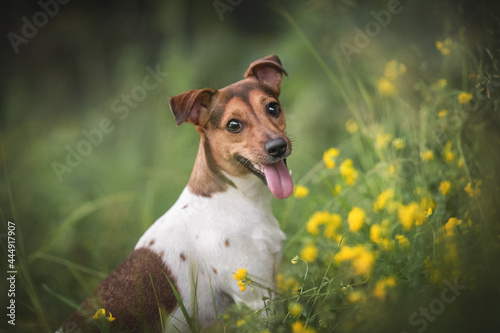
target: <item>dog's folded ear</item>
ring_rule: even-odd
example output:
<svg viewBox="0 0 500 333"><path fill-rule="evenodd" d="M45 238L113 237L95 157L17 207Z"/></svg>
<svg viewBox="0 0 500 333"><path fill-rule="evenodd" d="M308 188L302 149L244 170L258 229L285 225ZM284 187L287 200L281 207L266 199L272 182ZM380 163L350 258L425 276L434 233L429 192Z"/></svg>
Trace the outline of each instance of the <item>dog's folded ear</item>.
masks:
<svg viewBox="0 0 500 333"><path fill-rule="evenodd" d="M254 77L263 83L267 85L279 96L281 88L282 74L288 75L283 67L280 60L278 56L274 55L270 55L266 57L252 62L247 70L244 75L244 78Z"/></svg>
<svg viewBox="0 0 500 333"><path fill-rule="evenodd" d="M212 97L217 91L217 90L210 88L206 88L202 89L194 89L179 95L169 98L169 105L175 119L177 127L184 122L187 122L196 125L200 125L203 121L202 111L207 109L211 103Z"/></svg>

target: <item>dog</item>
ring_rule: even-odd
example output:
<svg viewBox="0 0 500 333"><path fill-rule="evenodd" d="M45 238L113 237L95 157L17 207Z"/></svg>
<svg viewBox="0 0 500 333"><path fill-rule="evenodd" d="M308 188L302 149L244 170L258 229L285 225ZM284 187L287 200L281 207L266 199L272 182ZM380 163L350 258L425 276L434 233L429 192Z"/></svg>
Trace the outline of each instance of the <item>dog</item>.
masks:
<svg viewBox="0 0 500 333"><path fill-rule="evenodd" d="M251 280L275 290L278 267L282 259L281 246L285 236L271 210L272 195L280 200L292 195L294 184L285 162L292 150L292 144L287 136L285 114L278 99L280 94L283 74L287 75L277 55L271 55L251 63L244 75L244 79L218 90L210 88L194 89L168 99L177 126L187 122L194 125L200 136L199 148L192 173L187 185L174 205L148 229L140 239L131 255L100 284L94 294L86 299L57 332L74 332L100 331L96 324L99 312L112 331L129 332L189 331L193 322L202 330L217 322L217 313L223 313L231 304L242 303L256 310L264 306L262 299L269 291L262 288L241 288L233 276L238 269L245 268Z"/></svg>

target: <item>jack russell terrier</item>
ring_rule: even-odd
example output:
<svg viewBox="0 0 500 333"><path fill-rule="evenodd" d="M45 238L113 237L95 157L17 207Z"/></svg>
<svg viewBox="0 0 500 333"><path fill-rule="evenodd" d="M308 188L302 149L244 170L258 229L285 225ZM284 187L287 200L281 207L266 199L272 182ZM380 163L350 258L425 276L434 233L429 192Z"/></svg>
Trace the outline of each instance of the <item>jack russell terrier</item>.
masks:
<svg viewBox="0 0 500 333"><path fill-rule="evenodd" d="M170 98L169 104L177 125L187 122L195 126L201 138L195 164L189 182L174 205L148 229L140 239L131 255L99 285L94 294L86 299L61 328L58 332L78 332L99 331L96 318L98 309L103 309L101 315L109 319L111 331L130 332L189 331L194 320L201 331L217 321L216 313L221 313L234 303L243 303L256 310L264 307L263 296L268 296L267 291L260 288L251 288L241 291L232 274L244 267L253 279L275 291L278 268L281 261L281 244L285 236L271 210L271 192L276 198L283 199L292 195L294 185L285 161L293 149L286 133L285 115L278 99L281 90L282 74L287 74L277 56L271 55L250 64L242 80L218 90L210 88L192 90Z"/></svg>

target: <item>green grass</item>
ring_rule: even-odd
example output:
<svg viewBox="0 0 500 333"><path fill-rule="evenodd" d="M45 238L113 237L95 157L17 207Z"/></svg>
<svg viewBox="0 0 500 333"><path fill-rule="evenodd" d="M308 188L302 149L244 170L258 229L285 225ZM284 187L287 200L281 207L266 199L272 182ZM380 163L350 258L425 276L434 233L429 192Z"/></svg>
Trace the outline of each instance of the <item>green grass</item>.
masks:
<svg viewBox="0 0 500 333"><path fill-rule="evenodd" d="M281 332L412 332L469 331L495 328L499 296L497 260L500 242L499 217L499 160L498 51L487 28L469 23L454 4L440 9L443 17L423 27L419 17L432 11L423 4L403 2L404 10L348 63L338 46L341 41L352 43L352 28L374 19L368 13L384 9L388 4L314 1L306 5L272 4L261 14L270 21L269 31L247 35L236 29L243 23L231 19L254 7L249 4L235 8L225 21L195 20L195 36L180 30L187 7L180 2L168 3L149 13L154 31L166 34L168 42L151 52L140 39L114 52L112 65L103 58L85 58L86 43L71 46L81 70L81 88L76 89L63 64L55 64L41 80L35 74L8 78L11 83L5 93L5 122L1 134L1 221L16 221L17 331L53 331L111 270L124 260L147 227L173 204L187 182L196 154L199 136L188 124L175 129L166 98L192 88L221 87L240 78L249 62L273 52L279 55L290 76L284 79L281 99L295 150L288 160L296 184L309 188L308 196L273 202L274 212L287 236L277 297L265 299L267 305L256 313L240 305L230 309L212 331ZM75 148L85 137L81 131L97 128L104 117L110 119L115 127L60 183L50 163L65 161L68 146ZM147 66L158 66L170 75L122 120L111 108L112 102L141 83ZM442 293L455 280L466 288L430 321L421 319L420 308L439 306ZM327 168L322 155L334 146L339 152L333 168ZM499 32L483 3L475 15L486 18L486 27ZM42 34L27 45L33 53L43 52L37 43L45 41ZM61 32L48 28L44 32L54 40L62 40ZM350 230L349 215L356 206L365 213L352 217ZM459 103L461 93L473 94L470 102ZM435 47L438 40L449 48L449 55ZM41 86L54 88L40 99ZM82 28L87 39L101 38ZM29 89L31 79L38 83L38 90ZM196 323L188 320L191 331L197 331ZM392 191L385 202L380 195ZM96 69L109 66L108 74ZM350 158L352 166L343 163Z"/></svg>

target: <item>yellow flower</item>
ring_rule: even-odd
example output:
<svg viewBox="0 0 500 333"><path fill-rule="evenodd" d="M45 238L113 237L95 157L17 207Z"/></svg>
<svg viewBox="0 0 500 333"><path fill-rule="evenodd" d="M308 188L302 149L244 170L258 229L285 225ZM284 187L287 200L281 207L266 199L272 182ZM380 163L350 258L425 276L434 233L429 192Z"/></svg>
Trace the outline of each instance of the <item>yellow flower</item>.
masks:
<svg viewBox="0 0 500 333"><path fill-rule="evenodd" d="M387 296L387 287L393 287L396 285L396 281L393 277L389 277L384 279L378 280L373 291L373 295L381 300L385 300Z"/></svg>
<svg viewBox="0 0 500 333"><path fill-rule="evenodd" d="M378 89L381 96L386 97L396 93L396 88L392 82L391 82L386 78L380 78L377 84Z"/></svg>
<svg viewBox="0 0 500 333"><path fill-rule="evenodd" d="M365 217L366 219L366 214L364 210L358 207L353 207L351 211L349 212L348 217L348 222L350 231L355 232L359 231L362 227L364 225Z"/></svg>
<svg viewBox="0 0 500 333"><path fill-rule="evenodd" d="M370 240L375 243L379 245L382 241L381 232L382 234L382 229L380 225L379 224L375 224L370 227Z"/></svg>
<svg viewBox="0 0 500 333"><path fill-rule="evenodd" d="M373 204L373 209L375 212L384 209L389 201L394 198L394 191L391 189L387 189L378 196L376 201Z"/></svg>
<svg viewBox="0 0 500 333"><path fill-rule="evenodd" d="M390 80L395 80L398 76L403 74L406 73L406 67L404 64L400 64L395 60L391 60L385 65L384 74L385 77Z"/></svg>
<svg viewBox="0 0 500 333"><path fill-rule="evenodd" d="M240 270L239 268L233 276L234 279L237 280L243 280L247 278L247 270L245 268L241 268Z"/></svg>
<svg viewBox="0 0 500 333"><path fill-rule="evenodd" d="M354 185L356 180L358 177L358 172L354 169L353 165L353 161L351 159L347 159L339 166L340 172L346 183L346 184L350 185Z"/></svg>
<svg viewBox="0 0 500 333"><path fill-rule="evenodd" d="M233 280L234 279L238 281L238 286L240 287L240 291L243 292L246 290L246 285L250 284L252 282L251 281L247 276L247 271L245 268L241 268L240 270L239 268L233 276Z"/></svg>
<svg viewBox="0 0 500 333"><path fill-rule="evenodd" d="M351 303L357 303L365 298L365 296L363 292L361 291L351 291L347 296L347 300Z"/></svg>
<svg viewBox="0 0 500 333"><path fill-rule="evenodd" d="M474 95L465 92L461 92L458 96L458 100L460 104L466 104L470 102L472 100L473 96Z"/></svg>
<svg viewBox="0 0 500 333"><path fill-rule="evenodd" d="M293 302L291 303L290 303L288 307L288 311L293 317L297 317L302 313L303 309L302 305L298 303Z"/></svg>
<svg viewBox="0 0 500 333"><path fill-rule="evenodd" d="M420 155L423 161L426 162L434 159L434 153L431 151L422 151Z"/></svg>
<svg viewBox="0 0 500 333"><path fill-rule="evenodd" d="M325 227L324 235L329 238L334 240L336 239L336 235L335 233L337 229L341 226L341 219L340 215L336 214L331 214L325 224L326 224L326 229Z"/></svg>
<svg viewBox="0 0 500 333"><path fill-rule="evenodd" d="M400 150L404 148L405 146L405 144L404 140L400 138L395 138L392 143L393 147L397 150Z"/></svg>
<svg viewBox="0 0 500 333"><path fill-rule="evenodd" d="M454 243L448 243L446 247L446 251L443 256L445 262L449 265L453 265L457 263L458 261L458 252L456 243L452 242Z"/></svg>
<svg viewBox="0 0 500 333"><path fill-rule="evenodd" d="M398 218L403 226L403 230L407 231L411 229L415 225L420 225L424 222L426 217L425 213L416 202L412 202L408 205L400 205L398 213Z"/></svg>
<svg viewBox="0 0 500 333"><path fill-rule="evenodd" d="M384 149L390 141L391 141L392 137L390 134L384 133L379 133L378 135L377 133L375 147L378 149Z"/></svg>
<svg viewBox="0 0 500 333"><path fill-rule="evenodd" d="M282 293L291 291L295 292L299 288L299 284L294 278L290 277L289 277L285 279L282 273L277 274L277 283L278 291L282 292Z"/></svg>
<svg viewBox="0 0 500 333"><path fill-rule="evenodd" d="M325 166L329 169L333 169L335 166L335 156L336 158L339 154L339 150L335 148L331 148L323 153L323 160L325 164Z"/></svg>
<svg viewBox="0 0 500 333"><path fill-rule="evenodd" d="M439 79L436 84L436 86L437 90L441 90L447 86L447 80L445 79Z"/></svg>
<svg viewBox="0 0 500 333"><path fill-rule="evenodd" d="M438 113L438 117L441 118L445 117L447 114L447 110L445 109L441 109Z"/></svg>
<svg viewBox="0 0 500 333"><path fill-rule="evenodd" d="M109 311L109 317L107 317L105 316L106 312L104 308L100 308L92 317L92 319L96 320L105 319L109 321L110 322L114 321L116 318L112 316L112 315Z"/></svg>
<svg viewBox="0 0 500 333"><path fill-rule="evenodd" d="M445 233L446 231L446 236L450 237L454 235L454 231L453 231L456 226L462 224L462 220L460 220L455 217L451 217L447 222L444 227Z"/></svg>
<svg viewBox="0 0 500 333"><path fill-rule="evenodd" d="M444 43L440 41L436 41L436 48L444 55L448 55L450 54L450 50L449 46L452 44L451 39L447 38L444 42Z"/></svg>
<svg viewBox="0 0 500 333"><path fill-rule="evenodd" d="M298 322L293 323L291 327L292 329L292 333L315 333L316 331L315 329L311 328L306 328L302 322L300 321L296 321Z"/></svg>
<svg viewBox="0 0 500 333"><path fill-rule="evenodd" d="M371 270L375 261L375 254L372 252L368 251L364 251L358 256L354 259L352 263L356 273L357 274L367 277L371 274Z"/></svg>
<svg viewBox="0 0 500 333"><path fill-rule="evenodd" d="M399 245L401 248L405 248L410 247L410 243L408 239L403 235L396 235L395 237L398 241Z"/></svg>
<svg viewBox="0 0 500 333"><path fill-rule="evenodd" d="M112 315L109 311L109 317L105 318L110 322L114 321L116 318L112 316Z"/></svg>
<svg viewBox="0 0 500 333"><path fill-rule="evenodd" d="M358 245L353 247L347 246L343 246L339 252L335 255L334 260L337 264L346 261L352 261L352 265L356 273L356 274L363 275L367 277L370 275L372 267L375 261L376 256L374 252L369 251L362 245Z"/></svg>
<svg viewBox="0 0 500 333"><path fill-rule="evenodd" d="M326 211L322 211L324 212L315 212L309 219L307 223L306 228L308 232L314 235L318 235L319 233L319 226L326 223L330 218L330 214Z"/></svg>
<svg viewBox="0 0 500 333"><path fill-rule="evenodd" d="M318 255L318 251L317 247L313 244L311 244L303 248L300 255L305 261L310 263L315 261Z"/></svg>
<svg viewBox="0 0 500 333"><path fill-rule="evenodd" d="M475 189L472 188L472 184L469 181L464 189L469 195L471 198L475 196L478 197L480 196L481 192L480 186L482 185L482 180L477 180L476 183Z"/></svg>
<svg viewBox="0 0 500 333"><path fill-rule="evenodd" d="M296 185L294 191L294 197L299 199L302 198L306 197L309 193L309 189L307 187L300 185Z"/></svg>
<svg viewBox="0 0 500 333"><path fill-rule="evenodd" d="M351 133L352 134L358 131L358 126L357 122L352 119L349 119L346 123L345 127L346 127L347 132Z"/></svg>
<svg viewBox="0 0 500 333"><path fill-rule="evenodd" d="M105 316L105 309L103 308L99 309L92 317L94 320L98 320L98 319L106 317Z"/></svg>
<svg viewBox="0 0 500 333"><path fill-rule="evenodd" d="M333 193L334 195L338 195L341 191L341 187L342 188L340 184L336 184L334 188Z"/></svg>
<svg viewBox="0 0 500 333"><path fill-rule="evenodd" d="M451 185L452 184L448 181L441 181L440 186L439 184L439 189L443 195L446 195L450 193Z"/></svg>
<svg viewBox="0 0 500 333"><path fill-rule="evenodd" d="M237 321L236 324L237 327L244 326L242 325L246 324L246 320L245 319L241 319Z"/></svg>

